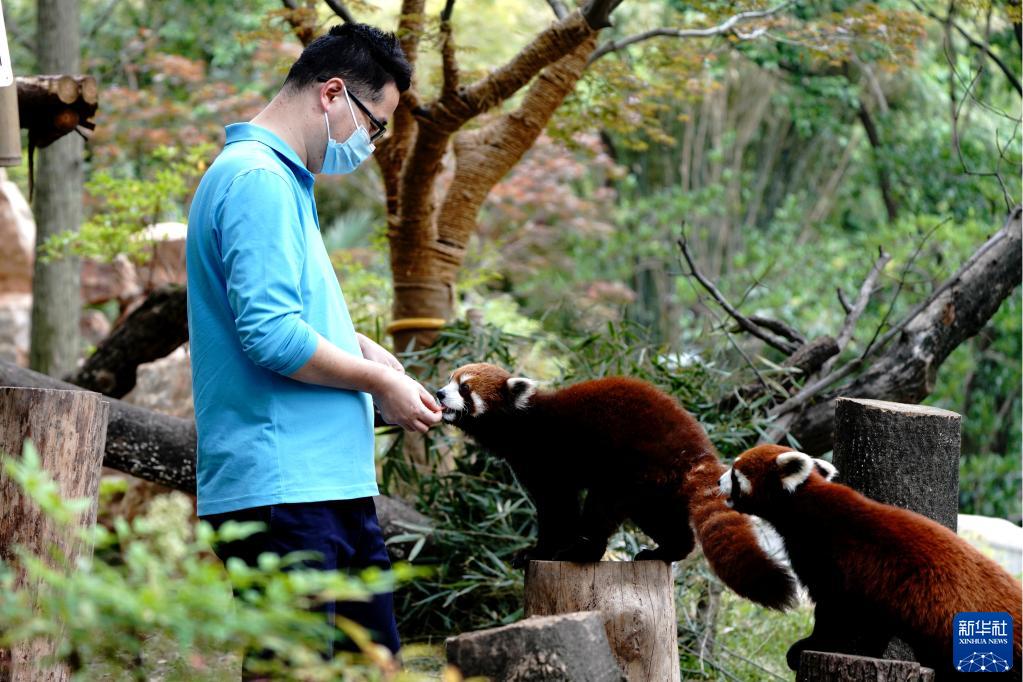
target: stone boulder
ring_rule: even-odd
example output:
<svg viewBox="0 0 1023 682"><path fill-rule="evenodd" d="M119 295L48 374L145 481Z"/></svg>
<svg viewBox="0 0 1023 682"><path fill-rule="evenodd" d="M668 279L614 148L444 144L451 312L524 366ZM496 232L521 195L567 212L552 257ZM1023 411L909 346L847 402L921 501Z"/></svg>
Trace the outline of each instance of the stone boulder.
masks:
<svg viewBox="0 0 1023 682"><path fill-rule="evenodd" d="M8 180L5 172L0 168L0 293L31 293L34 262L36 228L30 207L15 183Z"/></svg>
<svg viewBox="0 0 1023 682"><path fill-rule="evenodd" d="M25 367L28 365L28 354L30 338L32 299L31 293L17 292L0 292L0 359Z"/></svg>
<svg viewBox="0 0 1023 682"><path fill-rule="evenodd" d="M621 682L624 678L611 652L604 625L604 617L600 612L589 611L549 616L534 616L510 625L463 634L446 639L447 662L458 667L465 676L485 676L496 682Z"/></svg>

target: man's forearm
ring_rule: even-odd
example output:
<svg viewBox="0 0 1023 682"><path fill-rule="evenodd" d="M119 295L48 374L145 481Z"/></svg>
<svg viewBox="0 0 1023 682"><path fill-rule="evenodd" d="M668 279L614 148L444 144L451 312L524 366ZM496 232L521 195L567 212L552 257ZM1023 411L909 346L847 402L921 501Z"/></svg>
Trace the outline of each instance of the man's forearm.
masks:
<svg viewBox="0 0 1023 682"><path fill-rule="evenodd" d="M395 371L385 366L345 352L319 335L315 352L305 364L288 376L293 379L307 383L329 386L335 388L361 391L374 394L380 385L381 373Z"/></svg>

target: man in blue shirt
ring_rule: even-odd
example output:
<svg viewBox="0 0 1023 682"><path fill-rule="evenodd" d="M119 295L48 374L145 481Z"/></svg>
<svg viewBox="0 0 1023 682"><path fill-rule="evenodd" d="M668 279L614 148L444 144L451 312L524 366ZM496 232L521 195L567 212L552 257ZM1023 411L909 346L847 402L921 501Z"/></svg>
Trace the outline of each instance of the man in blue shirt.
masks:
<svg viewBox="0 0 1023 682"><path fill-rule="evenodd" d="M280 92L251 122L227 125L225 147L201 180L190 208L186 252L193 389L198 439L197 466L198 515L218 526L228 519L263 521L267 530L245 540L216 548L222 559L235 555L252 564L261 552L318 551L323 569L390 567L371 496L377 494L373 442L373 402L385 421L421 433L440 420L438 404L389 352L355 330L321 236L313 194L314 173L351 173L371 154L410 79L412 71L395 36L362 24L345 24L309 44L292 67ZM398 651L391 595L382 595L369 604L338 604L335 611L365 626L378 642Z"/></svg>

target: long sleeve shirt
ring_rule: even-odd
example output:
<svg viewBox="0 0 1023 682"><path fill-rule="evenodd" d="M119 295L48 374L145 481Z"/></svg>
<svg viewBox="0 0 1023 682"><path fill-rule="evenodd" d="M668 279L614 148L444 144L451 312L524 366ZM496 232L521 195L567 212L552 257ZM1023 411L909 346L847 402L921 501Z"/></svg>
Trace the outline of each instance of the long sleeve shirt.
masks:
<svg viewBox="0 0 1023 682"><path fill-rule="evenodd" d="M361 358L361 352L344 297L322 240L313 195L314 177L287 144L267 129L248 123L227 125L225 148L202 177L190 208L186 244L187 304L197 436L197 497L200 516L271 504L348 499L378 494L373 457L373 408L369 394L300 382L287 376L303 366L315 352L320 337Z"/></svg>

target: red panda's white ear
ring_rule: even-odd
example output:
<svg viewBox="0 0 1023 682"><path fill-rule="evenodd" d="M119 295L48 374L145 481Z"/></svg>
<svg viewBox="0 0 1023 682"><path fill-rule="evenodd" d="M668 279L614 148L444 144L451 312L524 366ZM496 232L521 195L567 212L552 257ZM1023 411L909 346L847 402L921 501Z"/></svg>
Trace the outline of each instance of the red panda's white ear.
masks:
<svg viewBox="0 0 1023 682"><path fill-rule="evenodd" d="M814 463L819 474L828 481L831 481L835 479L838 473L837 468L832 464L822 459L814 459Z"/></svg>
<svg viewBox="0 0 1023 682"><path fill-rule="evenodd" d="M814 468L814 460L808 455L802 452L793 451L780 454L775 461L782 474L781 483L788 492L794 492L810 475Z"/></svg>
<svg viewBox="0 0 1023 682"><path fill-rule="evenodd" d="M537 386L536 382L530 379L522 377L513 377L508 379L506 383L510 398L517 409L522 409L526 408L531 397L535 394Z"/></svg>

